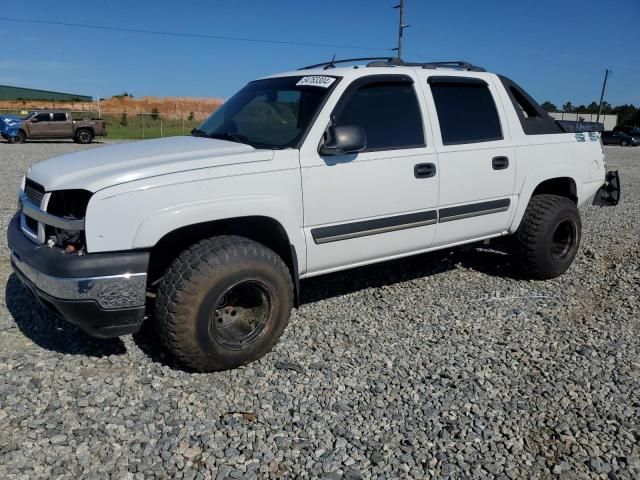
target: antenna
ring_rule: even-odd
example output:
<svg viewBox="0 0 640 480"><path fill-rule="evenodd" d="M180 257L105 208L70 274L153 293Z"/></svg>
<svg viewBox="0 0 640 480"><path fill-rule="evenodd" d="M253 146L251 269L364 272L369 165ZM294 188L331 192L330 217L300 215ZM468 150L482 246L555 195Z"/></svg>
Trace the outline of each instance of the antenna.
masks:
<svg viewBox="0 0 640 480"><path fill-rule="evenodd" d="M397 50L397 58L400 59L402 58L403 38L403 30L411 25L404 24L404 0L400 0L400 4L393 7L395 9L399 9L399 21L398 38L398 42L397 47L392 50Z"/></svg>

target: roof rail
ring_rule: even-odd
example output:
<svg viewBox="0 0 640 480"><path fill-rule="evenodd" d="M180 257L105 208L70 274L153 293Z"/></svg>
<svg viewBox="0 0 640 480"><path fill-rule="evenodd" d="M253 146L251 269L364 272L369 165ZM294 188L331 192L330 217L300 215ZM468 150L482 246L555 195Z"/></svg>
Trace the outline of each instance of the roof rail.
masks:
<svg viewBox="0 0 640 480"><path fill-rule="evenodd" d="M337 60L333 59L329 61L303 67L297 70L301 70L312 69L322 67L325 69L335 68L335 64L350 63L360 61L385 61L389 64L394 63L401 64L402 61L394 57L363 57L359 58L353 58Z"/></svg>
<svg viewBox="0 0 640 480"><path fill-rule="evenodd" d="M440 61L436 62L428 62L424 63L420 62L415 63L411 62L407 63L405 61L404 65L409 66L420 66L426 69L449 68L462 70L483 72L486 71L484 68L474 65L469 62L463 61Z"/></svg>
<svg viewBox="0 0 640 480"><path fill-rule="evenodd" d="M471 71L483 72L486 71L484 68L477 66L465 61L449 61L427 62L406 62L395 57L363 57L361 58L354 58L338 60L333 59L330 61L298 68L299 70L312 69L322 67L325 69L335 68L336 64L351 63L359 61L369 61L366 67L402 66L406 66L421 67L427 69L447 68Z"/></svg>

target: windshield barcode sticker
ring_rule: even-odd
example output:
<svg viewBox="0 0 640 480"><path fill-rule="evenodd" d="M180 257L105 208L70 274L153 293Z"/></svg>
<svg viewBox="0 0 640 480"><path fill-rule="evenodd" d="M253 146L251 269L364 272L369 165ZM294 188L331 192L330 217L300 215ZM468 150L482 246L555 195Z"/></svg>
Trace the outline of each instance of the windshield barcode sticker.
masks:
<svg viewBox="0 0 640 480"><path fill-rule="evenodd" d="M335 78L327 76L307 76L300 79L296 84L296 86L315 86L325 88L329 88L335 80Z"/></svg>

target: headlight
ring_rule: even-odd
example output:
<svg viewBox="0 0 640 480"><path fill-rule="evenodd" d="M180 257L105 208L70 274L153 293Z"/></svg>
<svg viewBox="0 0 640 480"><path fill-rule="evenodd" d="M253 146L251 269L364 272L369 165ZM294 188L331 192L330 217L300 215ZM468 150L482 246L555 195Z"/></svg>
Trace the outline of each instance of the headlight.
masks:
<svg viewBox="0 0 640 480"><path fill-rule="evenodd" d="M47 206L47 213L69 219L84 219L89 201L92 195L89 191L77 189L78 190L65 190L52 192ZM47 225L45 233L46 238L53 242L52 245L56 245L64 249L68 253L76 252L81 253L84 251L86 243L84 230L64 230L56 228Z"/></svg>

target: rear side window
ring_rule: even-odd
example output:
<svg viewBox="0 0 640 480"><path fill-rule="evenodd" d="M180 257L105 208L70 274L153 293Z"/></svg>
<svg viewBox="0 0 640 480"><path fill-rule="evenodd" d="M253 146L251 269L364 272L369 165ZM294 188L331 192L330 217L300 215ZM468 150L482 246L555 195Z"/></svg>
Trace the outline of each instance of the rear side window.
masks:
<svg viewBox="0 0 640 480"><path fill-rule="evenodd" d="M443 144L448 145L483 142L503 139L500 122L495 103L487 85L484 81L457 77L430 77L429 81L434 99L440 126Z"/></svg>
<svg viewBox="0 0 640 480"><path fill-rule="evenodd" d="M66 121L67 119L66 114L64 113L53 113L53 121Z"/></svg>
<svg viewBox="0 0 640 480"><path fill-rule="evenodd" d="M335 125L358 125L365 129L367 140L367 151L408 148L425 146L421 113L412 82L395 82L370 83L360 87L353 93L346 96L343 104L340 105L334 119Z"/></svg>

